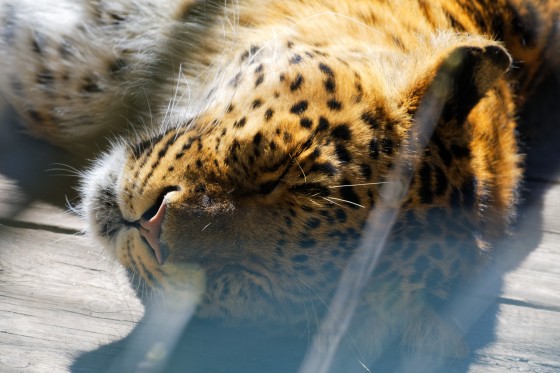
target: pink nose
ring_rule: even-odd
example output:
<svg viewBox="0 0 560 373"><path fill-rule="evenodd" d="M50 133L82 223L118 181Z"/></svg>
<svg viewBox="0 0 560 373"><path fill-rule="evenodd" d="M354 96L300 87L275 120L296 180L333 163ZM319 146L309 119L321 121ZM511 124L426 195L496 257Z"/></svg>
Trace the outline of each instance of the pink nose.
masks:
<svg viewBox="0 0 560 373"><path fill-rule="evenodd" d="M164 198L156 214L148 220L141 218L139 222L140 226L139 231L141 236L144 237L153 250L155 254L157 260L159 264L163 264L165 259L162 253L162 249L160 243L160 237L162 224L165 216L166 208L166 202Z"/></svg>

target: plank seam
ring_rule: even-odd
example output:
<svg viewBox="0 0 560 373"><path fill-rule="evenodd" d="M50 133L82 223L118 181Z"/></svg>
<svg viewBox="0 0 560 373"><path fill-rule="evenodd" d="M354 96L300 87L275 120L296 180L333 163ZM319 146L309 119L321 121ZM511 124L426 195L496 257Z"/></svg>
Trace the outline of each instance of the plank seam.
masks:
<svg viewBox="0 0 560 373"><path fill-rule="evenodd" d="M84 235L84 232L82 230L51 225L29 222L9 220L9 219L0 218L0 226L2 225L14 228L18 228L39 230L50 231L48 232L56 233L74 235Z"/></svg>
<svg viewBox="0 0 560 373"><path fill-rule="evenodd" d="M535 309L556 312L560 312L560 306L548 305L541 304L537 303L528 302L523 300L514 299L510 298L498 297L496 301L500 304L512 305L515 306Z"/></svg>

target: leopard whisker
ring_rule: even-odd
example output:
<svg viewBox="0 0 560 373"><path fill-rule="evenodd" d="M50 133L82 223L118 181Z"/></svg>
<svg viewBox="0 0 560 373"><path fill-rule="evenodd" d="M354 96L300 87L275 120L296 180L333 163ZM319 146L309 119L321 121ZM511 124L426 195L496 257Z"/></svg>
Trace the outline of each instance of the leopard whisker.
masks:
<svg viewBox="0 0 560 373"><path fill-rule="evenodd" d="M148 112L150 120L150 128L153 128L153 115L150 103L150 101L146 92L145 87L142 87L142 90L146 99L147 106L148 108ZM135 131L136 133L136 130Z"/></svg>
<svg viewBox="0 0 560 373"><path fill-rule="evenodd" d="M79 216L82 216L82 211L79 203L76 205L72 205L72 202L69 200L67 195L65 195L65 204L67 209L69 213L72 213Z"/></svg>
<svg viewBox="0 0 560 373"><path fill-rule="evenodd" d="M310 198L308 200L312 203L317 205L318 206L322 206L320 207L324 206L322 205L318 202Z"/></svg>
<svg viewBox="0 0 560 373"><path fill-rule="evenodd" d="M50 172L61 171L68 172L68 174L58 174L55 176L81 176L82 172L76 168L70 165L62 163L51 163L52 166L60 166L47 169L46 168L46 172Z"/></svg>
<svg viewBox="0 0 560 373"><path fill-rule="evenodd" d="M177 81L175 87L172 97L169 101L167 107L165 111L165 114L161 121L160 128L161 131L165 131L167 126L168 124L169 126L169 118L171 117L171 113L173 109L175 106L175 102L177 98L180 80L178 77L176 80ZM180 64L179 67L179 73L178 73L180 76L182 69L182 64ZM171 63L173 64L173 70L175 70L175 65L172 59Z"/></svg>
<svg viewBox="0 0 560 373"><path fill-rule="evenodd" d="M138 119L141 123L142 124L142 128L147 128L146 123L143 116L139 116ZM134 127L135 127L130 120L127 120L128 123L129 121L129 125L136 131ZM131 148L131 145L129 144L124 144L130 147L128 148Z"/></svg>
<svg viewBox="0 0 560 373"><path fill-rule="evenodd" d="M63 242L67 242L72 239L83 235L83 233L81 232L75 232L70 235L66 234L62 237L48 242L52 244Z"/></svg>
<svg viewBox="0 0 560 373"><path fill-rule="evenodd" d="M181 69L178 74L181 75L185 82L186 86L186 88L180 98L181 100L186 92L187 93L188 93L187 101L189 104L192 100L191 91L192 90L189 79L184 74ZM185 129L179 136L179 132L181 131L177 131L175 135L175 141L176 141L178 137L183 135L186 131Z"/></svg>
<svg viewBox="0 0 560 373"><path fill-rule="evenodd" d="M179 69L176 88L172 102L172 105L170 111L172 112L176 109L177 105L181 102L186 93L188 93L187 101L190 102L191 100L191 90L190 85L188 80L183 72L183 66L184 65L180 64ZM181 95L177 98L178 93L179 89L179 85L181 81L181 76L185 82L187 89L183 89ZM175 141L179 135L179 130L175 134ZM171 125L171 123L168 124Z"/></svg>
<svg viewBox="0 0 560 373"><path fill-rule="evenodd" d="M138 142L142 141L142 137L137 130L135 123L134 123L124 115L119 116L125 121L126 121L128 125L132 130L134 134L135 138L135 141ZM131 151L133 150L133 146L130 142L126 141L120 141L119 144L123 144ZM146 128L144 121L142 116L138 117L142 120L143 128ZM148 107L149 105L149 100L147 99L147 95L144 89L144 95L146 96L146 100L148 103ZM150 117L151 115L151 109L149 109L150 111Z"/></svg>
<svg viewBox="0 0 560 373"><path fill-rule="evenodd" d="M314 315L315 326L315 330L317 330L320 324L320 321L321 319L318 312L317 313L317 308L314 301L312 299L311 301L312 307ZM324 303L326 301L321 297L319 297L320 302ZM311 346L312 340L310 337L309 346Z"/></svg>
<svg viewBox="0 0 560 373"><path fill-rule="evenodd" d="M333 201L327 197L325 197L321 196L322 199L326 200L331 203L336 205L337 206L344 208L346 206L342 206L342 205L337 203L334 201Z"/></svg>
<svg viewBox="0 0 560 373"><path fill-rule="evenodd" d="M338 198L334 197L329 197L327 198L332 199L343 202L360 207L360 208L364 208L366 207L362 205L354 202L343 199Z"/></svg>
<svg viewBox="0 0 560 373"><path fill-rule="evenodd" d="M295 279L315 296L316 296L319 301L325 308L327 312L330 312L330 303L323 298L319 293L297 274L295 274L294 279ZM344 332L345 337L350 341L355 348L356 355L363 355L359 351L351 335L347 329ZM315 320L316 324L314 324L318 327L320 326L320 322L314 302L311 299L311 302L315 316ZM361 361L364 357L357 356L361 364L364 365ZM369 370L366 371L370 372Z"/></svg>
<svg viewBox="0 0 560 373"><path fill-rule="evenodd" d="M303 304L306 318L306 323L304 332L307 337L307 343L309 346L311 339L311 331L310 324L311 322L309 312L307 308L307 303L303 302L305 303Z"/></svg>
<svg viewBox="0 0 560 373"><path fill-rule="evenodd" d="M364 183L352 184L336 185L328 186L328 188L342 188L346 187L365 186L373 185L390 184L394 184L397 182L393 182L389 181L390 182L380 182Z"/></svg>
<svg viewBox="0 0 560 373"><path fill-rule="evenodd" d="M297 160L298 159L294 159L295 164L296 163L303 175L304 181L305 184L307 181L306 175L303 169Z"/></svg>

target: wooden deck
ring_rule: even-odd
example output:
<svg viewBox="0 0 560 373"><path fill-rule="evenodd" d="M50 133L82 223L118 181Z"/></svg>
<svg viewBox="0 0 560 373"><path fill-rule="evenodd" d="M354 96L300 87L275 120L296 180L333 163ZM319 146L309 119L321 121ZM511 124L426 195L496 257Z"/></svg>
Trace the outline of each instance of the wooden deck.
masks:
<svg viewBox="0 0 560 373"><path fill-rule="evenodd" d="M162 355L171 351L172 340L158 340L170 330L159 330L158 338L147 342L142 333L151 325L142 305L134 294L121 270L81 234L83 224L78 218L64 211L65 196L74 199L70 187L75 180L65 171L57 171L57 162L74 165L72 159L14 131L12 116L5 112L0 124L0 304L0 372L73 372L122 371L115 356L128 356L139 361L133 371L150 371L150 361L156 365ZM546 101L534 105L532 112L535 121L528 122L528 175L523 194L525 199L514 238L505 242L498 251L495 268L474 281L468 293L462 295L451 307L468 333L472 353L466 360L444 363L441 372L560 372L560 176L560 115L558 92ZM200 371L190 367L198 360L218 360L220 347L232 357L240 351L253 352L273 347L256 345L232 346L226 336L217 341L208 336L201 326L184 348L189 358L174 357L165 371ZM387 355L375 371L422 371L418 362ZM236 371L235 367L217 362L212 369L200 370L206 372ZM546 131L532 129L533 124L543 119L544 111L549 124ZM290 372L279 364L273 371ZM134 347L139 345L143 351L134 356ZM433 367L424 371L436 371Z"/></svg>

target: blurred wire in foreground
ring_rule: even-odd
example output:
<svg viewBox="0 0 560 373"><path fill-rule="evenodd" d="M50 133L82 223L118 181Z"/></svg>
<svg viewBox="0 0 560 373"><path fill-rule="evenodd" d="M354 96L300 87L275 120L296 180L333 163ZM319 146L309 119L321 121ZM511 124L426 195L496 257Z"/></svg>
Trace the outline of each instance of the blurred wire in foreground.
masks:
<svg viewBox="0 0 560 373"><path fill-rule="evenodd" d="M438 73L434 81L425 95L415 115L409 134L408 142L403 147L395 163L396 167L388 176L380 192L381 197L375 208L369 215L360 244L351 258L342 274L340 281L328 308L328 312L323 320L308 352L300 368L299 373L325 373L329 372L338 347L350 324L362 292L367 285L373 271L384 248L393 225L397 218L403 198L407 195L413 171L413 160L416 154L420 154L428 142L442 112L446 99L450 93L454 66L449 66L450 70L444 69ZM362 362L365 372L370 370Z"/></svg>

